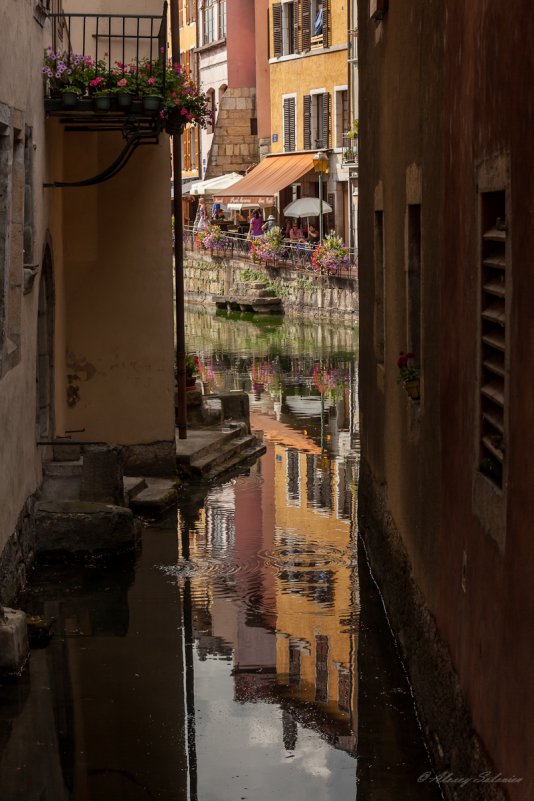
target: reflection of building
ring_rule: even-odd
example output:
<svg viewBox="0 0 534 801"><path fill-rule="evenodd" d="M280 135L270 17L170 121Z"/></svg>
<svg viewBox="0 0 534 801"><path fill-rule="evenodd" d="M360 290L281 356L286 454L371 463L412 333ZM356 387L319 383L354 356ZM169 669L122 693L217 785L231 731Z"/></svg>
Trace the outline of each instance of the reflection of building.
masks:
<svg viewBox="0 0 534 801"><path fill-rule="evenodd" d="M349 519L338 519L333 509L339 464L314 454L302 454L276 445L277 462L275 482L277 518L277 550L279 557L277 576L277 672L300 702L317 702L330 715L348 725L352 735L345 743L350 751L355 746L356 724L352 717L354 651L357 642L355 633L340 624L353 604L352 572L346 564L349 559L350 529Z"/></svg>
<svg viewBox="0 0 534 801"><path fill-rule="evenodd" d="M210 653L232 658L236 699L245 702L264 698L281 705L284 710L284 740L288 748L295 741L297 721L316 729L343 750L353 754L356 740L355 702L357 689L355 673L357 639L350 613L354 603L354 579L350 554L351 527L345 513L351 497L350 478L344 492L343 509L338 509L337 499L342 467L317 454L307 454L269 442L267 453L247 477L240 477L220 491L213 491L207 496L205 517L192 534L191 558L195 561L217 556L222 565L215 576L193 578L193 617L199 657L204 660ZM233 546L227 550L223 533L214 539L214 532L232 532ZM228 521L232 502L236 504L233 524Z"/></svg>

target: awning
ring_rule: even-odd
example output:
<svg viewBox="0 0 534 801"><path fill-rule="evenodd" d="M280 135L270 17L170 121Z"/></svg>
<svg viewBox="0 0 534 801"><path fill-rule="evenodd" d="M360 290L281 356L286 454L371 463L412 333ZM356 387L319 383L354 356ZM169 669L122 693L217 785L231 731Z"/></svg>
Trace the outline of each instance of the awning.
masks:
<svg viewBox="0 0 534 801"><path fill-rule="evenodd" d="M190 191L191 195L212 195L216 192L224 190L236 183L242 178L241 174L233 172L206 180L198 180L192 183Z"/></svg>
<svg viewBox="0 0 534 801"><path fill-rule="evenodd" d="M302 153L267 156L243 178L229 189L218 191L214 201L225 203L255 204L263 206L270 206L275 204L275 194L296 181L313 168L314 153Z"/></svg>

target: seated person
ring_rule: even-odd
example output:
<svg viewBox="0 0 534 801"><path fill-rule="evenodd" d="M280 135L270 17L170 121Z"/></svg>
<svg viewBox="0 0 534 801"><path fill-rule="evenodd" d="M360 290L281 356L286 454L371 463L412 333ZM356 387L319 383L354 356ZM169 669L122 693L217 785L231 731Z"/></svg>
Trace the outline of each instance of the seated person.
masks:
<svg viewBox="0 0 534 801"><path fill-rule="evenodd" d="M225 221L226 219L224 211L223 211L220 207L216 213L214 220L215 219L218 221Z"/></svg>
<svg viewBox="0 0 534 801"><path fill-rule="evenodd" d="M291 220L287 218L285 218L282 230L283 235L285 238L289 238L292 225Z"/></svg>
<svg viewBox="0 0 534 801"><path fill-rule="evenodd" d="M302 229L299 226L297 221L295 220L293 223L289 233L289 238L294 242L298 242L302 241L303 237Z"/></svg>
<svg viewBox="0 0 534 801"><path fill-rule="evenodd" d="M302 226L302 229L303 239L306 240L308 239L308 226L307 222L303 222L301 228Z"/></svg>
<svg viewBox="0 0 534 801"><path fill-rule="evenodd" d="M319 243L320 235L318 231L313 224L310 224L308 230L308 241L311 245L315 245Z"/></svg>

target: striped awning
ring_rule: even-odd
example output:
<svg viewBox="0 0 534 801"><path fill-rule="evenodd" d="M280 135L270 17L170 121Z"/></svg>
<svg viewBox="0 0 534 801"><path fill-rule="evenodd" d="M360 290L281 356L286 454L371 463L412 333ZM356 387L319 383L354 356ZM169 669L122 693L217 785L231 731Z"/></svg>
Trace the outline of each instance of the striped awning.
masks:
<svg viewBox="0 0 534 801"><path fill-rule="evenodd" d="M283 189L296 181L306 173L313 169L313 163L314 153L291 153L281 155L267 156L242 179L225 190L219 191L214 199L216 202L266 206L275 205L275 195Z"/></svg>

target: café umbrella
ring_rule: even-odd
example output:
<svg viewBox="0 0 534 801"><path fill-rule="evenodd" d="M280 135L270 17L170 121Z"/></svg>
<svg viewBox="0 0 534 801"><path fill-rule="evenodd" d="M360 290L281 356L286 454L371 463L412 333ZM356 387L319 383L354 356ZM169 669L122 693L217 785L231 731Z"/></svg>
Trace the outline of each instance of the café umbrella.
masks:
<svg viewBox="0 0 534 801"><path fill-rule="evenodd" d="M287 217L315 217L320 215L320 202L319 198L309 196L311 197L302 197L292 202L284 208L284 215ZM332 212L332 208L327 202L323 201L322 206L323 214Z"/></svg>

